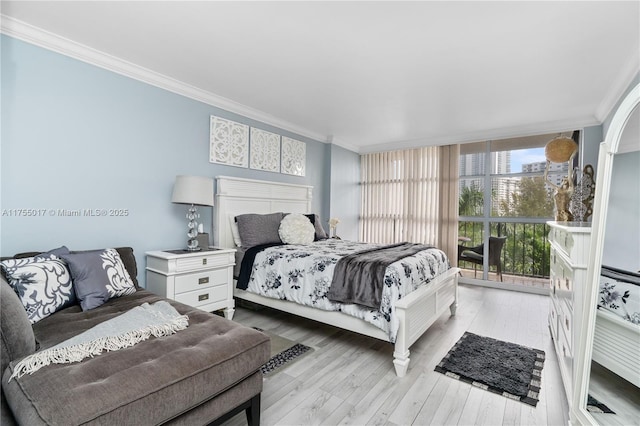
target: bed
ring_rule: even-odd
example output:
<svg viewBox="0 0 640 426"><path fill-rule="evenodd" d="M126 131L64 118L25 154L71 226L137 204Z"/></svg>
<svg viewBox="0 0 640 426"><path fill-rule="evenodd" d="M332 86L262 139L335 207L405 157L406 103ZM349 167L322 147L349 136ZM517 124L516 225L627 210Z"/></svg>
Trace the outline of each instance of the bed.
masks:
<svg viewBox="0 0 640 426"><path fill-rule="evenodd" d="M593 349L593 360L636 386L640 387L640 274L602 265L600 283Z"/></svg>
<svg viewBox="0 0 640 426"><path fill-rule="evenodd" d="M394 343L393 362L397 376L402 377L406 374L410 361L410 346L448 309L455 316L458 296L458 268L449 268L447 260L447 267L437 271L427 284L414 282L411 289L403 294L401 298L390 301L393 319L397 324L397 331L391 333L359 317L348 315L341 311L320 309L295 303L291 301L268 297L245 290L234 288L234 294L236 298L249 301L372 337ZM265 215L281 212L311 214L312 187L307 186L219 176L217 180L216 203L216 213L214 217L214 240L216 245L221 247L236 248L232 226L233 218L249 213ZM335 246L344 252L351 243L329 240L313 243L323 250ZM276 246L267 250L285 250ZM261 256L269 256L268 251Z"/></svg>

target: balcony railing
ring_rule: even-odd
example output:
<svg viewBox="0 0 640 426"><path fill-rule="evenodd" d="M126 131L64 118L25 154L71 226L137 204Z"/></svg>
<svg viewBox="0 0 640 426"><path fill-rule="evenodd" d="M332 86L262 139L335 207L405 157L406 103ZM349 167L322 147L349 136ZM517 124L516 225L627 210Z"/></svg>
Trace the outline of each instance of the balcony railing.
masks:
<svg viewBox="0 0 640 426"><path fill-rule="evenodd" d="M496 222L490 224L490 236L506 236L507 238L500 254L500 259L502 270L502 282L508 283L547 288L550 268L549 259L550 247L548 239L549 227L546 223ZM483 244L483 222L459 221L459 235L463 240L468 239L463 245L471 247ZM462 270L463 276L470 277L482 277L482 265L475 265L469 262L460 261L459 265ZM489 279L493 281L501 281L495 274L496 268L492 266L489 270Z"/></svg>

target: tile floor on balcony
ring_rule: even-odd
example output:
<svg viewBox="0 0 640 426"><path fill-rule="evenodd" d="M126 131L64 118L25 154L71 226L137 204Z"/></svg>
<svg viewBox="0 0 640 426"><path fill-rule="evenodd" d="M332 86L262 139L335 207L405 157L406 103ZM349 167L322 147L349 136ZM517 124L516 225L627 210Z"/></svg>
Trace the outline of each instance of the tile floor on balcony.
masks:
<svg viewBox="0 0 640 426"><path fill-rule="evenodd" d="M532 277L517 275L511 275L507 273L503 273L503 283L507 284L512 283L512 284L545 289L549 289L549 278L539 277ZM474 275L474 270L461 267L461 275L466 278L473 278L482 279L482 272L479 268ZM488 277L490 281L495 281L499 282L500 280L495 272L490 272Z"/></svg>

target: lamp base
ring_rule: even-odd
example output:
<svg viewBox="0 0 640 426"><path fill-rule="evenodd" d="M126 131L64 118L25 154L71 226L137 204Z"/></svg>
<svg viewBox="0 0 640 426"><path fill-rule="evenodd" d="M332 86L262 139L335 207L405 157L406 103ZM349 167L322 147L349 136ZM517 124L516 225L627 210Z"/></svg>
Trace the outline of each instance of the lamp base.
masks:
<svg viewBox="0 0 640 426"><path fill-rule="evenodd" d="M200 251L201 249L198 239L190 234L188 234L189 237L186 250L189 251Z"/></svg>
<svg viewBox="0 0 640 426"><path fill-rule="evenodd" d="M200 251L199 243L197 237L198 234L197 229L197 224L196 219L200 217L194 204L192 204L186 216L189 220L188 225L189 232L188 230L187 236L189 237L186 250L190 252Z"/></svg>

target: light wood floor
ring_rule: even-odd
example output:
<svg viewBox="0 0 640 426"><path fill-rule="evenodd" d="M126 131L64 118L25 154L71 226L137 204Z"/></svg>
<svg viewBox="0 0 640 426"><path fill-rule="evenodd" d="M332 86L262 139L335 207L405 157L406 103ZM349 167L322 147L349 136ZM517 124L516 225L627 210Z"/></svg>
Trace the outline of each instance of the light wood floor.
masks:
<svg viewBox="0 0 640 426"><path fill-rule="evenodd" d="M348 424L358 425L564 425L568 423L567 404L547 324L549 297L496 289L461 285L459 306L455 318L445 314L411 347L411 364L405 378L396 377L392 362L393 347L388 343L269 309L253 310L238 307L234 321L250 326L256 326L315 348L312 354L265 379L262 397L262 425ZM465 331L541 349L546 352L540 400L536 408L459 382L434 371L436 365ZM246 425L244 413L228 420L227 425Z"/></svg>
<svg viewBox="0 0 640 426"><path fill-rule="evenodd" d="M640 392L637 387L598 364L593 361L591 371L589 393L595 398L609 407L609 408L617 414L592 413L593 416L600 425L607 426L625 426L640 425Z"/></svg>
<svg viewBox="0 0 640 426"><path fill-rule="evenodd" d="M550 287L548 277L544 278L533 277L522 275L512 275L505 272L502 275L502 281L500 278L495 272L489 272L488 277L489 281L506 283L507 285L514 284L520 286L531 287L548 290ZM468 278L477 278L482 279L482 271L475 271L472 269L461 268L461 276Z"/></svg>

